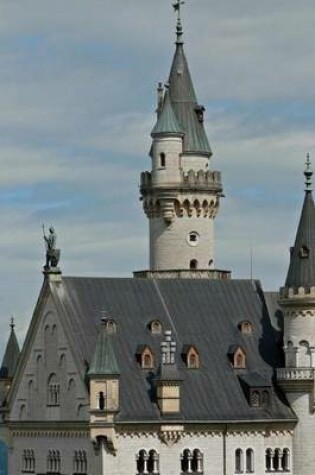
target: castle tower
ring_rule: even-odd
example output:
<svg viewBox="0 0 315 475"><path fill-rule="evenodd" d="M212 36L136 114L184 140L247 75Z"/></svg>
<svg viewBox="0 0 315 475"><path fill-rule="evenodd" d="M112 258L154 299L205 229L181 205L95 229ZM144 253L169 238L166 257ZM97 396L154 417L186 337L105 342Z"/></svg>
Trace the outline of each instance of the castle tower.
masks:
<svg viewBox="0 0 315 475"><path fill-rule="evenodd" d="M178 0L174 7L178 14L176 33L176 48L168 82L163 88L160 82L158 89L158 98L157 121L152 131L152 145L150 154L152 161L152 171L142 173L140 190L142 197L144 210L149 220L150 236L150 271L206 270L214 268L214 246L213 223L219 207L219 199L222 195L221 176L219 172L208 170L209 160L212 154L204 127L204 107L198 104L183 46L183 32L181 18L181 9L182 1Z"/></svg>
<svg viewBox="0 0 315 475"><path fill-rule="evenodd" d="M290 263L285 285L280 291L280 304L284 312L284 338L285 368L277 370L277 376L278 382L285 392L287 398L299 421L294 431L293 444L293 474L308 475L314 474L315 460L315 402L314 398L315 370L315 211L312 190L310 160L307 156L305 175L305 194L303 206L294 246L291 250Z"/></svg>

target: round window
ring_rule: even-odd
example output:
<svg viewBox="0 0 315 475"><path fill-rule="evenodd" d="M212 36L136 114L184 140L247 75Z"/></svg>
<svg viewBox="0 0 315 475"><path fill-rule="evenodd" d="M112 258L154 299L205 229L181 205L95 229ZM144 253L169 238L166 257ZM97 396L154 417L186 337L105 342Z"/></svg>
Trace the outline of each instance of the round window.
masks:
<svg viewBox="0 0 315 475"><path fill-rule="evenodd" d="M196 231L193 231L189 233L187 240L189 245L192 246L197 246L199 244L200 236Z"/></svg>

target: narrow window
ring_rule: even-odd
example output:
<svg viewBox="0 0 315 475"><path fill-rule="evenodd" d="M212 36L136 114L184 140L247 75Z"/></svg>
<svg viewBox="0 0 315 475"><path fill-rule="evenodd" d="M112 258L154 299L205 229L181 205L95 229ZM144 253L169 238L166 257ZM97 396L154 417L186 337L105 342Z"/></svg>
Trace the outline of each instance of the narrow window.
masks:
<svg viewBox="0 0 315 475"><path fill-rule="evenodd" d="M268 448L267 450L266 448L265 459L265 467L266 471L270 471L272 466L272 452L270 448Z"/></svg>
<svg viewBox="0 0 315 475"><path fill-rule="evenodd" d="M154 450L150 450L148 460L148 470L149 474L151 474L155 475L159 474L159 458L158 453Z"/></svg>
<svg viewBox="0 0 315 475"><path fill-rule="evenodd" d="M161 167L165 168L166 164L165 155L165 153L161 153L160 156L160 167Z"/></svg>
<svg viewBox="0 0 315 475"><path fill-rule="evenodd" d="M243 451L239 448L240 449L236 449L235 454L235 473L243 473Z"/></svg>
<svg viewBox="0 0 315 475"><path fill-rule="evenodd" d="M249 473L253 473L254 471L254 453L252 449L250 448L246 450L246 472Z"/></svg>
<svg viewBox="0 0 315 475"><path fill-rule="evenodd" d="M189 449L185 449L183 452L183 454L181 456L181 469L182 473L192 473L192 461L193 457L190 450Z"/></svg>
<svg viewBox="0 0 315 475"><path fill-rule="evenodd" d="M104 410L105 406L105 399L104 392L101 391L99 394L99 399L98 397L99 403L99 408L100 410Z"/></svg>
<svg viewBox="0 0 315 475"><path fill-rule="evenodd" d="M282 465L282 469L285 471L290 471L290 452L288 448L287 448L283 449Z"/></svg>
<svg viewBox="0 0 315 475"><path fill-rule="evenodd" d="M137 464L137 474L148 474L148 456L146 451L144 450L140 450L139 453L136 458Z"/></svg>
<svg viewBox="0 0 315 475"><path fill-rule="evenodd" d="M261 402L262 406L268 406L269 404L269 391L267 390L263 390L262 395L262 400Z"/></svg>
<svg viewBox="0 0 315 475"><path fill-rule="evenodd" d="M202 474L203 472L203 455L199 449L195 449L193 452L192 467L193 473L198 474Z"/></svg>
<svg viewBox="0 0 315 475"><path fill-rule="evenodd" d="M251 395L251 406L256 407L258 407L260 404L260 399L259 392L257 391L253 391Z"/></svg>

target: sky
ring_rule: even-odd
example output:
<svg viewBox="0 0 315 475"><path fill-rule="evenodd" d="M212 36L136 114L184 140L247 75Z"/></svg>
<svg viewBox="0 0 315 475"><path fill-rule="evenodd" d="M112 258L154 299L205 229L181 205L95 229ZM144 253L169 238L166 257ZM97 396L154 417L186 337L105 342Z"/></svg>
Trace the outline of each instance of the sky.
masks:
<svg viewBox="0 0 315 475"><path fill-rule="evenodd" d="M43 281L42 268L45 256L41 225L55 226L62 255L60 265L64 275L99 276L131 276L133 271L148 268L148 223L139 201L139 176L141 171L150 170L150 133L155 123L156 87L159 81L167 81L174 49L176 17L172 11L171 0L53 0L0 0L0 209L2 225L0 236L0 355L4 350L11 316L15 316L17 337L22 344ZM185 49L199 102L206 107L206 128L214 154L210 167L221 171L225 195L215 222L216 248L216 268L232 270L234 278L250 278L251 253L253 257L253 277L260 279L266 290L277 290L284 282L289 260L289 247L293 244L303 198L304 180L303 174L306 152L315 155L315 55L315 0L267 0L261 2L246 0L186 0L183 11Z"/></svg>

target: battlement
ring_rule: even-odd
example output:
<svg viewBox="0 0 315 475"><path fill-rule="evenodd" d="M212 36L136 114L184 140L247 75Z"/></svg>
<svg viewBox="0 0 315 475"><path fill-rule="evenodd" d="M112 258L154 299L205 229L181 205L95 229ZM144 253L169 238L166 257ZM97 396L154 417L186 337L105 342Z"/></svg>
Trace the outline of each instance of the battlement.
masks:
<svg viewBox="0 0 315 475"><path fill-rule="evenodd" d="M195 191L214 191L218 193L222 193L221 172L217 171L206 171L200 170L197 172L191 170L187 173L181 172L181 178L179 182L175 182L173 183L169 182L165 184L153 184L152 173L148 171L141 173L140 182L140 190L142 194L145 194L153 189L158 189L163 188L174 189L186 191L188 190Z"/></svg>
<svg viewBox="0 0 315 475"><path fill-rule="evenodd" d="M303 300L311 300L311 301L315 300L315 287L311 286L313 287L282 287L280 290L280 299L281 303L285 305L287 303L284 301L293 301L297 302Z"/></svg>

